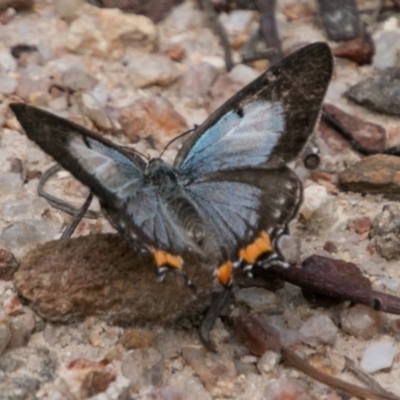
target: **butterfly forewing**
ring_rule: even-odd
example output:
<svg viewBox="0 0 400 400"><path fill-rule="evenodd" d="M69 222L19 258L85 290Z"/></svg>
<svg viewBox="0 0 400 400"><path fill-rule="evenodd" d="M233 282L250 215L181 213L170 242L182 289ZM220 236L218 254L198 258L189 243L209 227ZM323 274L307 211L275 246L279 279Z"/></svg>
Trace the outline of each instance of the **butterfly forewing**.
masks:
<svg viewBox="0 0 400 400"><path fill-rule="evenodd" d="M332 57L329 47L324 43L316 43L303 48L284 59L241 90L210 116L192 135L183 145L176 158L174 165L189 175L198 176L217 171L262 166L269 168L281 166L294 159L300 152L309 138L316 122L324 95L332 73Z"/></svg>
<svg viewBox="0 0 400 400"><path fill-rule="evenodd" d="M40 109L22 104L12 104L11 107L28 136L67 170L72 173L74 177L87 186L98 197L103 209L110 221L123 236L132 244L148 246L152 245L158 248L176 253L191 245L194 247L189 238L185 237L181 228L169 215L158 193L158 189L150 184L144 177L144 168L146 164L138 155L126 152L121 148L83 127Z"/></svg>

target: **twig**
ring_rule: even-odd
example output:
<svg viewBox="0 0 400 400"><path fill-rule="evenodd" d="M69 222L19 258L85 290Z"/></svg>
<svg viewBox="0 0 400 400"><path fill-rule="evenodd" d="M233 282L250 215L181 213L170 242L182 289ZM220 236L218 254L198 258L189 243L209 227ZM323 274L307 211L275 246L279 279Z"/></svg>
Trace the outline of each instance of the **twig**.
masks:
<svg viewBox="0 0 400 400"><path fill-rule="evenodd" d="M216 12L213 7L211 0L200 0L203 10L210 23L212 29L216 35L220 38L224 53L224 58L227 70L230 71L233 67L232 53L230 44L228 36L224 28L219 20L218 14Z"/></svg>
<svg viewBox="0 0 400 400"><path fill-rule="evenodd" d="M354 385L323 373L309 364L309 363L300 357L294 352L286 347L282 347L281 352L283 357L288 363L312 378L330 387L361 398L369 400L398 400L400 398L391 393L383 394L372 389L371 390Z"/></svg>
<svg viewBox="0 0 400 400"><path fill-rule="evenodd" d="M376 310L394 314L400 315L400 298L395 296L369 289L360 285L356 285L353 281L350 285L341 277L333 276L328 274L324 271L319 274L315 271L310 271L304 268L300 268L293 265L287 268L272 265L269 269L282 279L293 284L325 296L329 296L345 300L349 300L353 302L366 305Z"/></svg>
<svg viewBox="0 0 400 400"><path fill-rule="evenodd" d="M70 215L75 216L80 210L80 208L74 206L58 198L47 193L44 189L45 184L51 177L62 169L59 165L55 165L44 172L39 181L38 186L38 192L39 196L45 198L50 205L55 208L65 212ZM85 213L85 218L96 219L99 217L99 213L91 210L90 210Z"/></svg>
<svg viewBox="0 0 400 400"><path fill-rule="evenodd" d="M246 44L243 47L241 54L243 63L247 63L259 60L266 59L272 60L277 54L277 50L274 48L267 49L259 51L257 49L257 43L261 38L260 29L259 27L254 30Z"/></svg>
<svg viewBox="0 0 400 400"><path fill-rule="evenodd" d="M311 366L309 363L287 347L281 345L278 333L272 328L266 324L262 324L258 319L242 311L237 321L236 330L239 337L243 344L245 344L251 353L257 356L261 356L268 350L277 352L281 352L283 359L293 367L314 379L330 387L341 391L351 395L370 400L399 400L399 398L391 393L387 393L383 394L379 391L367 389L338 379L326 374Z"/></svg>
<svg viewBox="0 0 400 400"><path fill-rule="evenodd" d="M347 357L345 357L345 368L349 370L351 372L361 381L369 387L376 392L386 396L393 396L393 393L389 392L385 389L376 381L370 376L366 373L356 367L354 361L350 359Z"/></svg>
<svg viewBox="0 0 400 400"><path fill-rule="evenodd" d="M256 0L256 5L260 13L260 31L263 37L268 48L272 48L276 50L276 54L271 61L274 63L280 60L283 56L282 52L281 43L279 36L276 22L275 15L276 0Z"/></svg>

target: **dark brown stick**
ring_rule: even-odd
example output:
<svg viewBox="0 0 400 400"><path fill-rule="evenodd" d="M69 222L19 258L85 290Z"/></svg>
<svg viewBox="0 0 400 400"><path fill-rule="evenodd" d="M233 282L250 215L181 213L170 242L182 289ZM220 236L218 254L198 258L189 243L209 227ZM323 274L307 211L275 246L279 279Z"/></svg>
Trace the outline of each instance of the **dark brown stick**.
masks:
<svg viewBox="0 0 400 400"><path fill-rule="evenodd" d="M282 347L281 350L282 355L287 362L294 367L314 379L330 387L361 398L368 400L398 400L400 398L390 393L382 394L378 392L357 386L346 382L326 374L320 371L312 366L294 352L286 347Z"/></svg>
<svg viewBox="0 0 400 400"><path fill-rule="evenodd" d="M227 70L230 71L233 67L232 53L228 36L224 28L219 20L218 14L215 11L211 0L200 0L203 10L206 16L210 23L212 29L216 35L220 38L224 53L224 57Z"/></svg>
<svg viewBox="0 0 400 400"><path fill-rule="evenodd" d="M353 302L366 305L376 310L394 314L400 315L400 298L395 296L368 289L362 286L348 285L344 281L342 285L338 285L337 280L329 280L328 275L320 276L303 268L296 266L291 266L287 268L283 268L279 266L270 266L271 270L279 277L285 281L320 294L326 296L335 297L344 300L349 300Z"/></svg>
<svg viewBox="0 0 400 400"><path fill-rule="evenodd" d="M283 56L282 52L281 43L279 36L276 22L275 15L276 0L256 0L256 5L260 13L260 30L263 37L268 48L272 48L276 50L276 54L271 58L271 62L274 63L280 60Z"/></svg>

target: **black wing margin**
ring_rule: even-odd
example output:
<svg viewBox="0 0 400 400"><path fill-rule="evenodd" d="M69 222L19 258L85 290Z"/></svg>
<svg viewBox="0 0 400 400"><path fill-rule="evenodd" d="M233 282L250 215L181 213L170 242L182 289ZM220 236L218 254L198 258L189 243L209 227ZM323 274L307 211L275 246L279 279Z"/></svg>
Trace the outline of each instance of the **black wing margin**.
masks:
<svg viewBox="0 0 400 400"><path fill-rule="evenodd" d="M126 197L125 193L133 193L143 185L143 171L145 163L138 155L125 152L123 149L93 132L81 126L41 109L20 103L13 103L10 107L21 124L28 137L42 148L45 152L53 157L62 167L71 172L74 177L90 188L92 192L104 202L111 202Z"/></svg>

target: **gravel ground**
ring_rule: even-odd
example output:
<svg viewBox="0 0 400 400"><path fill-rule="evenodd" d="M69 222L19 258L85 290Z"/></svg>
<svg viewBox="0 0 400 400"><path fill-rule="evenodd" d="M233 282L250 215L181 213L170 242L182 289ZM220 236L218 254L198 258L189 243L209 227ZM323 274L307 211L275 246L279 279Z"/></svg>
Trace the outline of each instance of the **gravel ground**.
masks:
<svg viewBox="0 0 400 400"><path fill-rule="evenodd" d="M345 397L282 363L277 353L267 352L262 358L254 357L219 318L211 334L218 347L218 355L207 352L198 339L198 314L177 325L131 320L125 324L108 314L85 309L78 317L57 320L57 306L62 314L63 302L56 302L59 289L47 288L54 296L47 308L52 310L53 319L49 321L18 297L14 284L3 270L14 268L17 261L27 264L25 256L40 244L59 238L70 216L51 207L36 192L39 175L54 162L27 139L8 106L11 101L22 101L45 108L94 130L122 145L131 145L146 155L156 156L175 135L203 121L217 106L268 67L268 61L259 61L249 66L239 64L229 73L225 72L222 49L194 2L186 1L179 5L163 20L155 24L148 18L111 9L101 9L79 2L43 1L37 0L30 10L18 12L9 9L0 15L0 199L0 245L5 251L1 253L0 286L0 399L223 399L337 399ZM321 162L320 169L312 174L298 163L294 167L304 182L304 201L298 220L291 224L292 246L297 243L301 249L293 256L302 259L314 254L332 257L357 264L376 290L400 295L399 242L398 225L400 210L395 199L387 199L387 187L397 189L396 161L373 172L379 182L393 169L393 176L370 193L365 189L357 193L340 191L339 174L364 159L347 142L321 124L316 130ZM400 396L400 346L398 342L400 318L345 303L328 308L311 307L297 287L287 284L273 293L259 287L234 289L236 301L229 311L235 317L244 303L261 319L279 330L282 341L320 370L355 384L361 384L345 367L345 356L354 361L357 368L365 370L384 388ZM370 136L385 148L400 144L399 116L372 111L351 102L343 95L352 86L398 64L397 53L400 48L400 13L392 13L367 25L376 49L372 64L360 66L346 58L336 58L335 72L325 101L360 119L358 130L364 133L368 122L376 126ZM283 48L287 52L302 43L327 40L319 22L314 1L278 0L277 21ZM232 43L234 62L240 61L238 52L258 24L256 11L239 10L220 16ZM64 172L59 172L48 186L51 193L74 204L82 204L89 191ZM83 219L74 235L77 247L81 236L114 232L108 222L101 216L98 220ZM182 315L196 314L207 306L205 296L188 300ZM150 287L150 301L163 302L160 287L170 282L158 283L155 275ZM358 0L363 19L381 2ZM172 161L179 145L174 143L165 153L165 160ZM106 302L108 293L99 291L96 308ZM69 270L70 258L52 260ZM59 280L61 284L69 279L60 267ZM339 44L328 42L334 50Z"/></svg>

